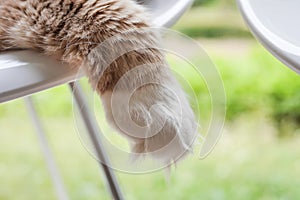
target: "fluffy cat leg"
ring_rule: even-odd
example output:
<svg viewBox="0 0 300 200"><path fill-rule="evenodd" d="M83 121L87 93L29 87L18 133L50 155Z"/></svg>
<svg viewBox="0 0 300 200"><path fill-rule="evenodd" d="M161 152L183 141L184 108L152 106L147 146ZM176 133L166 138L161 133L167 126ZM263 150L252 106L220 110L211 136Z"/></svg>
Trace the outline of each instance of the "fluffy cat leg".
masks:
<svg viewBox="0 0 300 200"><path fill-rule="evenodd" d="M41 1L35 0L22 1L18 0L12 1L8 0L6 5L1 2L0 15L8 19L9 25L4 21L0 21L0 26L6 30L0 33L0 48L7 49L16 47L20 48L33 49L54 57L68 64L72 67L83 67L94 89L99 93L106 111L107 120L133 144L131 149L136 153L146 153L167 164L178 159L189 151L196 136L196 122L193 113L181 88L171 73L165 60L163 53L159 48L159 36L153 31L144 30L150 28L149 19L144 9L133 1L129 0L48 0ZM110 63L106 63L109 57L123 48L129 49L133 46L144 47L145 49L128 51L117 57ZM97 47L114 36L117 38L106 51ZM138 71L139 66L144 66ZM6 12L11 9L14 12Z"/></svg>

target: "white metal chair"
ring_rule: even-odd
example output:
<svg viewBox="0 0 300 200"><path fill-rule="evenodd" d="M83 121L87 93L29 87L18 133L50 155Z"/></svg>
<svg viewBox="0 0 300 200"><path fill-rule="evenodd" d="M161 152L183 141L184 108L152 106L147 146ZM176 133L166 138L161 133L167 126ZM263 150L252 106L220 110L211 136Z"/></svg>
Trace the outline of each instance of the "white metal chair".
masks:
<svg viewBox="0 0 300 200"><path fill-rule="evenodd" d="M300 1L298 0L237 0L240 10L247 24L256 38L276 57L293 70L298 73L300 73L300 15L299 9L300 7Z"/></svg>

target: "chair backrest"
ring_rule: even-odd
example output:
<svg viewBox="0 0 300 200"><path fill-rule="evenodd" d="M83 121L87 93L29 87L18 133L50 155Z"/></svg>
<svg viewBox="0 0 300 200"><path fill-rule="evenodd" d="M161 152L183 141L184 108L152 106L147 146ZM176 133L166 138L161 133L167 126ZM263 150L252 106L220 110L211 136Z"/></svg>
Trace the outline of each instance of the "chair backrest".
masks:
<svg viewBox="0 0 300 200"><path fill-rule="evenodd" d="M289 67L295 71L300 74L300 14L299 10L300 6L300 1L298 0L237 0L240 10L247 24L257 39L275 56L285 64Z"/></svg>

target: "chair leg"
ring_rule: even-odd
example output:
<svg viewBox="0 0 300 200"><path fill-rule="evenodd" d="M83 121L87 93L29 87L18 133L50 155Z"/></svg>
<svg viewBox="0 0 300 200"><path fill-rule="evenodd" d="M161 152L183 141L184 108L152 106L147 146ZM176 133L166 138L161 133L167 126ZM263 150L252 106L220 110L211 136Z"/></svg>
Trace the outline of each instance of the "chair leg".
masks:
<svg viewBox="0 0 300 200"><path fill-rule="evenodd" d="M112 198L115 200L120 200L124 199L120 188L114 173L112 169L109 166L109 159L105 150L102 144L101 138L97 135L102 133L101 132L94 117L93 117L84 97L83 91L79 83L76 83L76 88L74 82L71 83L69 83L73 96L86 128L93 146L94 146L95 152L100 161L99 163L105 176L107 185L111 193Z"/></svg>
<svg viewBox="0 0 300 200"><path fill-rule="evenodd" d="M44 130L41 122L39 118L32 99L30 96L25 98L25 103L33 123L36 130L40 145L42 152L46 161L46 164L50 173L56 192L57 196L59 200L67 200L69 199L62 179L57 166L53 155L50 149L48 141Z"/></svg>

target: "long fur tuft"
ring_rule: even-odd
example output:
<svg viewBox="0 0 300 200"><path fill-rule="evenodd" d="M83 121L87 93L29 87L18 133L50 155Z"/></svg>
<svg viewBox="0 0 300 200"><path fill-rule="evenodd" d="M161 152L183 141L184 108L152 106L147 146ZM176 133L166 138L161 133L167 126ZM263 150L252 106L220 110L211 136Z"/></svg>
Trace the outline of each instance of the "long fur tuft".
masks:
<svg viewBox="0 0 300 200"><path fill-rule="evenodd" d="M92 86L100 95L105 109L107 118L111 125L127 138L132 145L132 151L138 154L149 155L167 164L176 161L191 150L197 127L194 115L180 86L171 73L165 60L163 52L159 49L160 37L154 30L149 29L151 25L149 16L143 7L131 0L6 0L1 2L0 9L0 50L17 49L31 49L53 57L67 64L73 68L84 68Z"/></svg>

